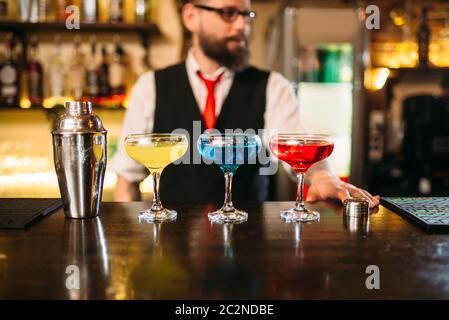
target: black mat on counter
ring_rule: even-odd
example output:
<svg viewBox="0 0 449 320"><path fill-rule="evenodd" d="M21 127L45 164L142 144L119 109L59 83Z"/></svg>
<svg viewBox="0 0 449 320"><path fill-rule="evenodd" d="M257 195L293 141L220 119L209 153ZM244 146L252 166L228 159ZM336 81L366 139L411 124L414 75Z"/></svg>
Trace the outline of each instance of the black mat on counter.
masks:
<svg viewBox="0 0 449 320"><path fill-rule="evenodd" d="M62 207L62 199L34 198L0 198L0 229L23 229L30 226L57 209Z"/></svg>
<svg viewBox="0 0 449 320"><path fill-rule="evenodd" d="M425 228L429 230L444 230L449 231L449 197L381 197L381 204L391 210L399 214Z"/></svg>

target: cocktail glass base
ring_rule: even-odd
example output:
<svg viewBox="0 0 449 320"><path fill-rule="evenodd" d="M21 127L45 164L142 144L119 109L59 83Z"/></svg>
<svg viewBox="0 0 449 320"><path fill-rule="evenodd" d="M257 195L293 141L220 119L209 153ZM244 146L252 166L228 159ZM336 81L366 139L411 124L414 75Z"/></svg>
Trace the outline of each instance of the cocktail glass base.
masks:
<svg viewBox="0 0 449 320"><path fill-rule="evenodd" d="M154 211L156 210L149 209L138 213L140 214L138 216L139 223L156 223L172 221L176 219L177 217L177 212L174 210L165 209Z"/></svg>
<svg viewBox="0 0 449 320"><path fill-rule="evenodd" d="M298 210L299 209L293 208L292 209L282 210L280 214L282 220L283 220L288 223L297 222L307 222L318 221L320 220L320 216L319 212L311 210L306 209L306 208Z"/></svg>
<svg viewBox="0 0 449 320"><path fill-rule="evenodd" d="M221 209L216 211L208 213L208 216L209 220L215 223L232 223L236 224L241 223L247 221L248 215L248 213L239 210L227 211Z"/></svg>

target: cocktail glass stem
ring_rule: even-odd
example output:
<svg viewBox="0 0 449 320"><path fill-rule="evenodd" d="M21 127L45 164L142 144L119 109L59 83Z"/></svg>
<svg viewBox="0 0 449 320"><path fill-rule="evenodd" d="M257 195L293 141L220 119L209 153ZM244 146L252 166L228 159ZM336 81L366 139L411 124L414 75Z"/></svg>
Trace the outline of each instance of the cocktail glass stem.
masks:
<svg viewBox="0 0 449 320"><path fill-rule="evenodd" d="M161 203L159 190L160 184L160 173L158 172L155 172L151 173L153 181L153 190L154 190L152 207L151 210L154 211L160 211L164 208L163 207Z"/></svg>
<svg viewBox="0 0 449 320"><path fill-rule="evenodd" d="M160 180L161 172L152 172L151 174L153 182L153 201L150 209L143 211L139 215L139 221L142 222L152 223L157 222L163 222L173 220L175 220L177 216L177 212L174 210L165 209L162 205L160 198L159 188L160 186Z"/></svg>
<svg viewBox="0 0 449 320"><path fill-rule="evenodd" d="M304 173L300 173L297 173L297 184L296 201L295 210L299 211L303 211L306 210L303 198L304 182Z"/></svg>
<svg viewBox="0 0 449 320"><path fill-rule="evenodd" d="M320 215L318 212L305 208L305 205L303 197L304 186L305 172L297 172L297 184L296 203L294 208L281 211L281 218L288 222L306 222L315 221L320 219Z"/></svg>
<svg viewBox="0 0 449 320"><path fill-rule="evenodd" d="M223 206L219 210L212 212L208 213L208 216L211 221L218 223L239 223L243 222L247 220L248 214L245 212L234 208L232 200L232 188L233 172L224 172L225 184L225 198Z"/></svg>
<svg viewBox="0 0 449 320"><path fill-rule="evenodd" d="M224 203L222 209L225 212L231 212L235 210L232 200L232 185L233 173L228 172L224 174L225 182L225 198Z"/></svg>

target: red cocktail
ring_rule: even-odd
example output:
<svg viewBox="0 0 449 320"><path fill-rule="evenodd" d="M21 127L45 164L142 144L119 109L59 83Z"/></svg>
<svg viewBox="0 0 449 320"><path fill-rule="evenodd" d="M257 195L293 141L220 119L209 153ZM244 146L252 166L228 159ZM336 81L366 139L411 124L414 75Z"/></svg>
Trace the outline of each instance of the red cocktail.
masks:
<svg viewBox="0 0 449 320"><path fill-rule="evenodd" d="M320 216L318 212L309 210L305 208L303 198L304 174L313 164L326 158L332 153L334 146L333 141L331 136L325 135L291 134L280 134L273 136L270 140L270 148L276 157L290 165L297 175L298 181L296 203L295 207L281 212L281 217L288 222L304 222L308 221L319 220Z"/></svg>

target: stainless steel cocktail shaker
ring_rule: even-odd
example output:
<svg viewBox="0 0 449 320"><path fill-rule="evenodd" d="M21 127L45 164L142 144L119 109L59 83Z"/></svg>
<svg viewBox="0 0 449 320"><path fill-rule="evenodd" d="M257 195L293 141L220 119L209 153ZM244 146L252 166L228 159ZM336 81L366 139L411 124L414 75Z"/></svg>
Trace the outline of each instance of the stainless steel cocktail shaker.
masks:
<svg viewBox="0 0 449 320"><path fill-rule="evenodd" d="M66 102L65 113L56 120L52 133L53 139L54 162L58 179L59 187L64 206L65 215L70 218L86 218L98 216L100 210L107 156L106 147L106 136L107 132L104 128L101 119L92 113L92 106L90 102Z"/></svg>

